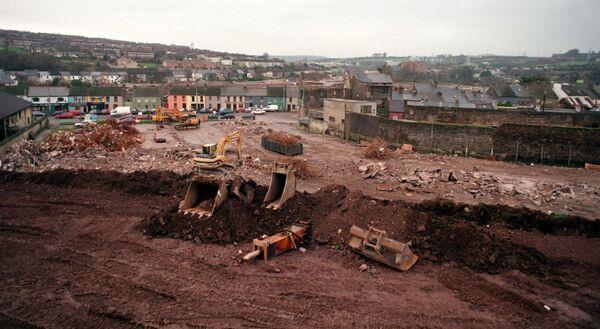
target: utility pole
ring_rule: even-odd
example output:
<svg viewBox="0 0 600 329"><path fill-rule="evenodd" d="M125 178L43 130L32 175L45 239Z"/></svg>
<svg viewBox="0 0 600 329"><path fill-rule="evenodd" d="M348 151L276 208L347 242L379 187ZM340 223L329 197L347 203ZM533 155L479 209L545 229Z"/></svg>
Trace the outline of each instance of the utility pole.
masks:
<svg viewBox="0 0 600 329"><path fill-rule="evenodd" d="M545 110L546 99L547 95L545 90L543 95L541 107L541 112L544 112Z"/></svg>

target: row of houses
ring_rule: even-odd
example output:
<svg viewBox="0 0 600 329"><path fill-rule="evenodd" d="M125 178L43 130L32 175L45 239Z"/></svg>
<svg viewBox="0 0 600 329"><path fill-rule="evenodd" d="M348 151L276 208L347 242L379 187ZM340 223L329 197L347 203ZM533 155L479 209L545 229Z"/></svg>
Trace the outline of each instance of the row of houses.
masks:
<svg viewBox="0 0 600 329"><path fill-rule="evenodd" d="M34 86L27 88L11 88L12 93L31 103L34 110L49 114L66 110L76 110L87 112L94 110L112 109L122 106L128 106L140 110L162 107L191 110L199 110L203 109L218 110L224 108L239 110L249 107L264 107L276 104L280 111L296 111L302 106L303 91L296 86L259 86L228 85L224 86L215 86L193 87L178 86L165 90L155 87L135 88L129 91L122 87L91 87L77 86L73 87L41 86Z"/></svg>
<svg viewBox="0 0 600 329"><path fill-rule="evenodd" d="M235 111L249 107L255 107L259 108L273 105L277 105L278 110L287 111L296 111L302 106L303 92L298 86L265 86L261 87L255 86L231 85L230 86L214 87L175 87L169 90L167 97L167 106L170 108L175 108L179 109L183 108L195 110L205 109L216 110L214 109L228 108Z"/></svg>
<svg viewBox="0 0 600 329"><path fill-rule="evenodd" d="M126 82L128 73L124 71L120 71L100 72L101 71L83 72L53 71L24 70L26 71L13 71L1 72L11 81L3 84L4 85L16 85L20 81L27 84L42 85L48 85L60 81L64 81L65 83L69 83L74 80L77 80L91 84L99 85L116 84L120 84Z"/></svg>

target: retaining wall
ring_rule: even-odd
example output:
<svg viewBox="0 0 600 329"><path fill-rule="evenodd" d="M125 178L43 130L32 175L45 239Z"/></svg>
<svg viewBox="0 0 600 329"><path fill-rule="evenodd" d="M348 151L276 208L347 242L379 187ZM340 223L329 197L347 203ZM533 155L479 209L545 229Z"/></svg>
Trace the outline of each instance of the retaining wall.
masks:
<svg viewBox="0 0 600 329"><path fill-rule="evenodd" d="M568 126L573 127L600 127L600 112L568 113L560 113L538 112L530 110L475 109L453 108L427 107L407 106L404 113L404 119L417 121L468 124L485 125L519 124L538 125Z"/></svg>
<svg viewBox="0 0 600 329"><path fill-rule="evenodd" d="M592 163L600 163L600 129L516 124L504 124L499 127L421 122L399 121L347 112L346 121L346 137L353 138L367 138L372 139L379 138L397 144L409 143L418 151L447 154L459 154L465 156L484 158L491 155L501 160L557 164L580 165L587 162Z"/></svg>

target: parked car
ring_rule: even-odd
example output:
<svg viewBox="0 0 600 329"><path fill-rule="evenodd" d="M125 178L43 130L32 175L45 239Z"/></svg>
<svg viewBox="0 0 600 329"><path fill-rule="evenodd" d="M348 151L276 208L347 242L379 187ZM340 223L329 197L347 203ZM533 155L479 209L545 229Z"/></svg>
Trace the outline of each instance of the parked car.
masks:
<svg viewBox="0 0 600 329"><path fill-rule="evenodd" d="M33 111L33 113L32 113L34 117L39 117L47 115L44 112L40 111Z"/></svg>
<svg viewBox="0 0 600 329"><path fill-rule="evenodd" d="M59 111L55 111L53 114L54 117L55 115L55 117L59 115L63 114L67 112L66 110L57 110Z"/></svg>
<svg viewBox="0 0 600 329"><path fill-rule="evenodd" d="M69 111L58 115L53 116L57 119L69 119L74 118L80 115L82 113L79 111Z"/></svg>
<svg viewBox="0 0 600 329"><path fill-rule="evenodd" d="M251 113L255 115L264 115L266 113L265 110L261 109L256 109L251 112Z"/></svg>
<svg viewBox="0 0 600 329"><path fill-rule="evenodd" d="M263 110L267 112L273 112L278 111L278 105L270 104L272 105L268 105L265 107L263 107Z"/></svg>
<svg viewBox="0 0 600 329"><path fill-rule="evenodd" d="M254 109L255 111L255 107L248 107L244 109L245 114L246 113L251 113Z"/></svg>
<svg viewBox="0 0 600 329"><path fill-rule="evenodd" d="M234 119L235 117L233 110L232 110L228 108L223 108L219 110L218 115L219 119Z"/></svg>
<svg viewBox="0 0 600 329"><path fill-rule="evenodd" d="M241 119L246 120L255 120L255 115L251 113L244 113L243 115L242 113Z"/></svg>
<svg viewBox="0 0 600 329"><path fill-rule="evenodd" d="M119 123L123 124L124 125L135 125L138 121L135 117L131 116L124 116L119 119Z"/></svg>
<svg viewBox="0 0 600 329"><path fill-rule="evenodd" d="M202 108L195 111L197 112L195 113L200 114L207 114L212 113L212 110L206 109L207 108Z"/></svg>

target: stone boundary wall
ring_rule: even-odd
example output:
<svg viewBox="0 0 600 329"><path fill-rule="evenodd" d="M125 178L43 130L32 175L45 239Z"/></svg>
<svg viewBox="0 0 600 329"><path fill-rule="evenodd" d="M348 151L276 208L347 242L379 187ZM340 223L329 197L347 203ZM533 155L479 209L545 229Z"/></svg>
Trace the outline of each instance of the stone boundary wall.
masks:
<svg viewBox="0 0 600 329"><path fill-rule="evenodd" d="M517 124L503 124L498 127L427 122L399 121L347 112L345 129L347 138L363 138L374 139L378 138L397 144L412 144L416 151L427 153L454 154L482 158L486 158L491 155L500 160L553 164L582 165L587 162L592 163L600 163L600 128L582 128Z"/></svg>
<svg viewBox="0 0 600 329"><path fill-rule="evenodd" d="M403 119L424 122L433 122L484 125L488 125L499 126L503 124L518 124L537 125L558 126L581 127L600 127L600 112L568 113L561 113L539 112L528 110L476 109L425 107L406 106Z"/></svg>

